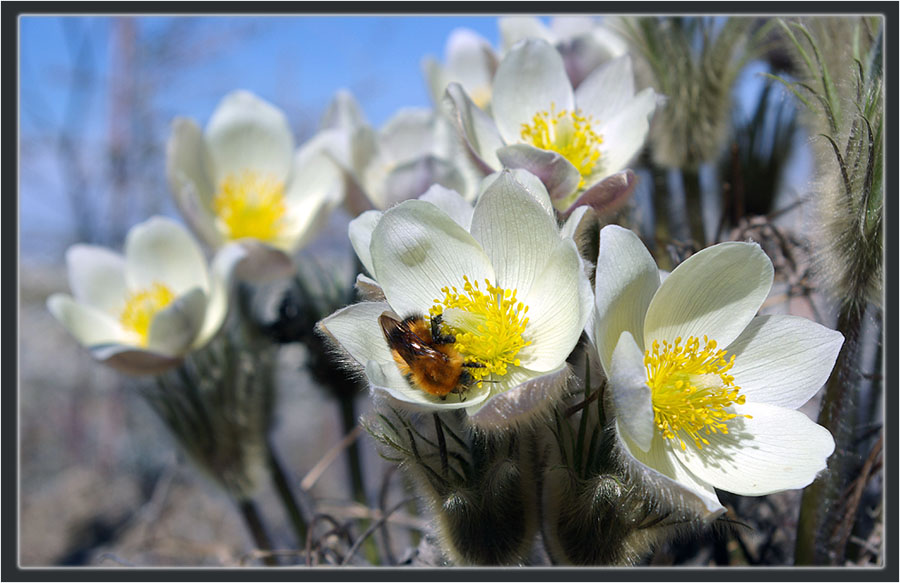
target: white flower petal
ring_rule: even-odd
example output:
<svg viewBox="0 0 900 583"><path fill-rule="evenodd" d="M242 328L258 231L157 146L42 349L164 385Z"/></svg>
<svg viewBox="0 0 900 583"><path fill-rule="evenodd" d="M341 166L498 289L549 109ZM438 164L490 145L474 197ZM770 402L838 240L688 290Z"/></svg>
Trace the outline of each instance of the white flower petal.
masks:
<svg viewBox="0 0 900 583"><path fill-rule="evenodd" d="M460 172L451 162L429 155L400 165L392 169L385 178L381 190L382 194L379 206L386 208L403 201L418 197L426 192L430 186L437 184L453 190L464 190L466 185L464 176Z"/></svg>
<svg viewBox="0 0 900 583"><path fill-rule="evenodd" d="M604 124L613 120L619 112L625 109L634 98L634 78L630 56L624 55L604 64L589 75L579 86L575 92L575 101L577 106L583 114L592 118L592 124Z"/></svg>
<svg viewBox="0 0 900 583"><path fill-rule="evenodd" d="M361 214L350 222L348 228L349 239L360 261L369 274L374 274L374 269L372 263L370 248L373 230L382 217L383 211L371 210Z"/></svg>
<svg viewBox="0 0 900 583"><path fill-rule="evenodd" d="M843 334L804 318L784 315L771 315L754 318L737 339L727 347L728 355L735 355L734 366L729 372L748 400L755 403L765 403L795 410L810 399L827 380L843 343Z"/></svg>
<svg viewBox="0 0 900 583"><path fill-rule="evenodd" d="M595 281L595 297L594 338L603 368L609 372L612 354L622 332L629 331L641 351L646 350L643 342L644 319L649 305L660 284L657 266L649 252L634 232L618 226L608 225L601 230Z"/></svg>
<svg viewBox="0 0 900 583"><path fill-rule="evenodd" d="M210 268L210 289L206 304L206 312L202 327L195 337L192 348L196 349L205 345L212 337L216 335L222 326L228 313L234 275L237 267L251 255L247 247L240 242L233 242L227 244L216 253L212 260Z"/></svg>
<svg viewBox="0 0 900 583"><path fill-rule="evenodd" d="M546 371L556 367L567 358L576 345L590 314L592 298L589 282L584 274L576 246L572 240L564 239L551 247L545 246L546 267L538 276L527 295L518 295L519 299L527 305L529 322L526 326L526 339L533 343L522 349L518 355L523 366L536 371Z"/></svg>
<svg viewBox="0 0 900 583"><path fill-rule="evenodd" d="M288 177L291 167L294 146L290 127L284 114L272 105L247 91L235 91L224 97L210 119L205 133L214 170L213 180L217 185L229 174L249 170L272 176L276 180L285 181Z"/></svg>
<svg viewBox="0 0 900 583"><path fill-rule="evenodd" d="M389 119L378 133L378 143L381 150L392 163L402 163L417 159L431 152L434 146L434 135L435 115L431 110L418 108L404 108L397 112Z"/></svg>
<svg viewBox="0 0 900 583"><path fill-rule="evenodd" d="M81 345L89 346L128 342L128 336L116 320L93 306L78 303L70 296L63 294L54 294L47 299L47 308L51 313L69 332Z"/></svg>
<svg viewBox="0 0 900 583"><path fill-rule="evenodd" d="M375 278L383 288L386 298L398 314L404 316L426 313L436 300L445 297L442 288L453 285L462 290L465 282L462 276L468 276L471 281L495 280L495 275L489 259L475 239L445 213L432 204L417 200L411 200L402 203L385 212L372 234L371 252Z"/></svg>
<svg viewBox="0 0 900 583"><path fill-rule="evenodd" d="M425 76L430 96L434 105L439 105L444 94L446 88L450 81L449 72L434 58L430 56L426 56L422 61L422 69ZM459 78L455 81L459 82Z"/></svg>
<svg viewBox="0 0 900 583"><path fill-rule="evenodd" d="M610 366L608 370L609 386L612 391L612 399L618 430L638 446L641 451L646 452L650 450L652 440L656 432L650 387L648 386L642 351L635 342L634 337L627 331L623 331L612 354Z"/></svg>
<svg viewBox="0 0 900 583"><path fill-rule="evenodd" d="M657 96L650 87L642 91L630 100L629 104L616 115L613 119L601 121L597 130L602 136L604 141L601 148L600 166L602 170L601 176L609 175L625 168L632 159L638 154L644 143L649 129L649 121L656 109L657 103Z"/></svg>
<svg viewBox="0 0 900 583"><path fill-rule="evenodd" d="M662 284L648 307L644 327L644 347L649 347L653 340L673 342L678 336L686 340L690 335L701 340L704 335L716 341L721 349L731 343L751 321L769 292L773 278L772 263L756 243L726 242L704 249L690 257L677 267Z"/></svg>
<svg viewBox="0 0 900 583"><path fill-rule="evenodd" d="M341 170L325 152L309 154L301 150L297 154L292 177L285 190L284 196L288 211L285 217L289 226L285 236L286 240L284 250L288 252L294 252L304 246L326 223L325 217L341 202L343 191L343 178Z"/></svg>
<svg viewBox="0 0 900 583"><path fill-rule="evenodd" d="M204 291L199 288L194 288L176 299L168 306L154 315L149 328L147 349L158 354L173 356L179 356L188 351L198 334L202 326L206 315L207 297Z"/></svg>
<svg viewBox="0 0 900 583"><path fill-rule="evenodd" d="M498 21L503 50L508 51L519 41L529 38L536 38L543 39L549 42L556 42L556 37L536 16L511 16L501 17Z"/></svg>
<svg viewBox="0 0 900 583"><path fill-rule="evenodd" d="M209 284L206 261L199 246L184 227L168 218L157 216L135 226L128 233L125 244L126 278L129 287L133 290L145 289L156 283L166 284L176 296L196 287L208 292Z"/></svg>
<svg viewBox="0 0 900 583"><path fill-rule="evenodd" d="M762 495L789 489L803 488L811 483L819 472L826 468L826 460L834 450L834 441L828 430L812 421L801 412L761 403L748 403L743 406L736 406L734 410L740 414L750 414L753 418L736 418L728 422L729 433L706 436L710 443L699 450L690 443L683 452L679 446L670 446L671 450L693 474L716 487L740 495Z"/></svg>
<svg viewBox="0 0 900 583"><path fill-rule="evenodd" d="M349 91L341 89L337 91L323 116L321 123L321 129L351 129L367 124L365 117L358 103Z"/></svg>
<svg viewBox="0 0 900 583"><path fill-rule="evenodd" d="M519 185L533 197L542 207L550 217L555 219L557 215L548 193L547 188L539 178L527 170L515 168L517 169L505 169L501 171L493 173L483 178L478 189L478 197L489 189L499 178L505 174L511 175Z"/></svg>
<svg viewBox="0 0 900 583"><path fill-rule="evenodd" d="M458 224L468 231L471 225L474 209L471 203L467 201L456 191L437 184L435 184L428 189L419 199L433 204L443 211Z"/></svg>
<svg viewBox="0 0 900 583"><path fill-rule="evenodd" d="M584 221L587 213L590 209L588 206L581 206L573 209L563 225L560 227L560 237L572 239L578 241L577 235L583 231L582 221Z"/></svg>
<svg viewBox="0 0 900 583"><path fill-rule="evenodd" d="M445 56L446 69L450 81L458 81L469 91L485 88L490 89L493 76L497 63L492 47L486 39L472 30L464 28L458 28L451 31L446 43Z"/></svg>
<svg viewBox="0 0 900 583"><path fill-rule="evenodd" d="M445 94L450 115L463 138L472 159L482 172L487 173L499 170L502 166L496 154L497 150L505 145L493 119L474 104L468 95L458 83L450 83Z"/></svg>
<svg viewBox="0 0 900 583"><path fill-rule="evenodd" d="M550 22L550 31L557 39L562 40L572 39L578 36L590 34L592 30L596 25L593 17L584 15L560 15L552 18Z"/></svg>
<svg viewBox="0 0 900 583"><path fill-rule="evenodd" d="M156 375L171 369L179 365L184 357L180 356L169 356L130 346L113 344L96 346L90 349L93 357L97 360L110 367L121 372L134 375Z"/></svg>
<svg viewBox="0 0 900 583"><path fill-rule="evenodd" d="M619 441L627 456L640 465L635 473L638 478L650 484L667 503L678 508L693 507L705 518L709 519L725 511L711 485L699 479L684 468L678 460L671 456L662 438L657 432L654 436L649 451L641 451L634 442L621 432L617 421L617 433Z"/></svg>
<svg viewBox="0 0 900 583"><path fill-rule="evenodd" d="M494 266L497 278L496 284L506 289L516 289L520 300L528 297L535 278L543 269L551 252L557 247L559 239L557 224L544 208L509 172L503 172L483 193L477 201L471 227L472 236L479 242Z"/></svg>
<svg viewBox="0 0 900 583"><path fill-rule="evenodd" d="M515 383L513 387L466 409L471 423L483 429L505 429L545 411L559 396L565 387L569 374L568 366L563 363L556 368L545 373L538 373L515 367L507 376L509 381Z"/></svg>
<svg viewBox="0 0 900 583"><path fill-rule="evenodd" d="M82 244L70 246L66 253L66 261L70 288L76 301L94 307L110 315L117 315L124 306L127 290L125 275L125 260L121 255L102 247Z"/></svg>
<svg viewBox="0 0 900 583"><path fill-rule="evenodd" d="M358 274L356 280L355 286L359 297L362 301L373 302L386 302L381 286L374 280L363 274Z"/></svg>
<svg viewBox="0 0 900 583"><path fill-rule="evenodd" d="M361 302L341 309L319 322L317 328L336 341L347 354L363 368L370 360L383 365L395 363L379 323L379 318L383 313L392 311L391 306L383 302Z"/></svg>
<svg viewBox="0 0 900 583"><path fill-rule="evenodd" d="M167 177L177 206L192 228L205 240L216 247L220 243L221 236L215 227L211 209L215 190L211 175L212 164L207 146L200 127L192 120L185 118L177 118L173 121L171 134L167 145L166 158Z"/></svg>
<svg viewBox="0 0 900 583"><path fill-rule="evenodd" d="M535 39L528 39L517 45L509 52L500 64L494 77L492 111L500 134L507 143L517 143L521 141L522 125L531 123L537 113L550 110L552 105L558 111L565 110L572 111L574 104L574 96L562 59L556 49L546 41Z"/></svg>
<svg viewBox="0 0 900 583"><path fill-rule="evenodd" d="M482 402L487 399L490 393L489 389L471 389L467 391L464 398L452 392L443 399L411 386L401 375L398 368L393 363L387 364L380 364L373 360L367 363L365 368L367 376L374 390L381 390L397 400L413 405L423 411L433 411L459 409L466 408Z"/></svg>

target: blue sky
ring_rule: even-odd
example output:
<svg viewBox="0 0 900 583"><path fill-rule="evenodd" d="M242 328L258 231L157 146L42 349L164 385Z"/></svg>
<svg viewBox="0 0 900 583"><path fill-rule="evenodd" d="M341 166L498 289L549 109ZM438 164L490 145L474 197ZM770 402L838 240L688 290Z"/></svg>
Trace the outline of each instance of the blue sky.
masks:
<svg viewBox="0 0 900 583"><path fill-rule="evenodd" d="M443 60L445 42L454 28L470 27L498 47L499 34L496 16L451 16L133 17L140 49L134 58L145 65L127 70L152 105L153 116L142 129L158 136L158 148L163 148L172 116L192 116L203 126L223 95L234 89L248 89L285 110L301 140L313 133L327 104L338 89L349 89L355 95L370 122L378 128L402 107L428 107L430 103L420 63L428 54ZM48 259L61 257L65 246L78 240L71 226L74 206L66 193L66 175L54 151L58 133L66 123L75 128L88 180L97 191L95 198L114 196L104 184L106 164L104 143L117 116L110 99L117 55L113 17L21 17L20 89L21 105L21 206L22 252L27 255L32 245L40 245ZM738 87L744 97L759 92L759 70L751 68ZM92 89L73 102L73 88L80 78L90 80ZM150 172L163 176L164 161L161 153L150 161ZM166 192L150 193L166 201L160 211L174 214ZM96 202L98 213L110 203Z"/></svg>
<svg viewBox="0 0 900 583"><path fill-rule="evenodd" d="M429 54L443 60L444 44L454 27L472 28L496 46L500 43L496 17L418 16L281 16L277 17L137 17L133 19L140 48L135 58L146 65L133 73L154 106L150 131L159 135L162 148L172 116L192 116L203 126L224 94L237 88L250 90L285 110L302 140L314 131L325 108L338 89L351 89L372 125L380 126L402 107L428 107L430 103L420 63ZM55 152L59 131L67 124L75 130L89 182L103 196L103 145L115 115L111 103L111 78L116 64L115 20L109 17L31 17L21 17L20 97L21 153L20 220L23 256L39 245L46 260L61 257L64 247L78 240L72 228L73 204L66 193L67 179ZM90 81L90 91L72 92L79 79ZM164 161L159 156L154 171L164 172ZM106 202L96 202L97 212L104 211ZM174 213L170 203L162 211Z"/></svg>
<svg viewBox="0 0 900 583"><path fill-rule="evenodd" d="M365 88L357 97L372 124L380 125L402 106L428 106L429 102L421 69L421 60L428 54L443 58L445 40L455 27L473 28L496 46L499 38L496 17L386 16L337 17L331 16L281 16L277 17L172 17L136 18L139 34L144 39L160 35L176 21L190 22L192 37L183 39L186 44L208 34L217 44L200 63L190 68L190 76L176 75L172 84L162 87L157 97L163 106L176 108L181 113L205 121L221 95L234 88L248 89L273 102L296 101L312 113L320 112L339 88ZM67 88L62 72L73 66L71 37L91 36L93 70L101 79L109 73L111 60L111 18L73 18L67 25L58 17L23 17L22 22L22 85L23 97L39 91L53 116L60 117ZM22 120L25 133L35 128L27 111Z"/></svg>

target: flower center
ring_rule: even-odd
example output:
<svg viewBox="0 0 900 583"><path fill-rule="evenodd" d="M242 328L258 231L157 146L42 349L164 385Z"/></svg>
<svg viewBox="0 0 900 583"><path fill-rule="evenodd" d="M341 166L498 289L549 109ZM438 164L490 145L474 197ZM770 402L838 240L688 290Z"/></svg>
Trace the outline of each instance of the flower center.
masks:
<svg viewBox="0 0 900 583"><path fill-rule="evenodd" d="M147 347L149 336L150 326L155 314L169 305L175 298L174 293L164 284L155 282L147 288L129 293L119 319L121 324L125 329L134 333L138 338L139 345Z"/></svg>
<svg viewBox="0 0 900 583"><path fill-rule="evenodd" d="M516 357L520 350L532 343L523 338L529 320L526 316L529 307L517 300L516 291L493 286L485 279L486 290L482 292L477 281L472 282L464 275L465 284L462 293L455 287L445 287L441 290L446 296L441 300L434 300L435 305L429 310L432 317L441 314L443 331L455 336L455 347L462 355L467 365L467 371L480 388L484 379L492 375L502 376L507 374L509 365L520 366L520 360Z"/></svg>
<svg viewBox="0 0 900 583"><path fill-rule="evenodd" d="M592 119L581 115L580 110L556 112L553 105L550 110L536 113L531 124L522 124L521 139L539 149L555 151L571 162L581 175L578 189L585 188L586 178L591 175L601 156L599 147L603 142L602 136L594 131L591 126Z"/></svg>
<svg viewBox="0 0 900 583"><path fill-rule="evenodd" d="M735 355L726 360L726 350L716 350L716 341L703 337L704 347L700 350L700 341L691 335L683 346L677 337L673 345L664 340L661 352L659 342L654 341L651 350L646 351L644 361L651 390L655 424L665 438L678 439L683 450L687 448L682 434L693 440L695 446L699 449L710 442L701 434L728 433L727 421L737 417L752 417L733 413L725 409L733 404L745 404L745 396L739 394L740 388L734 384L734 377L726 373L732 368Z"/></svg>
<svg viewBox="0 0 900 583"><path fill-rule="evenodd" d="M238 174L230 174L222 181L219 191L213 201L213 207L219 227L231 240L248 237L267 242L271 242L281 234L286 208L284 200L284 184L268 175L262 175L252 170L246 170Z"/></svg>
<svg viewBox="0 0 900 583"><path fill-rule="evenodd" d="M472 89L469 95L474 104L481 109L485 109L490 104L492 96L491 86L480 86Z"/></svg>

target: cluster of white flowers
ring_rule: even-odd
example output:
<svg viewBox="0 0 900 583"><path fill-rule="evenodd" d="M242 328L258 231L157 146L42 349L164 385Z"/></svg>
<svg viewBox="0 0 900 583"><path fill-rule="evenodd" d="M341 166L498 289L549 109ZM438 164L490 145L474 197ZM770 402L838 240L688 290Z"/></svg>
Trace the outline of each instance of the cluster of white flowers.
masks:
<svg viewBox="0 0 900 583"><path fill-rule="evenodd" d="M757 244L726 242L696 253L665 278L635 233L614 225L602 229L597 257L582 259L573 235L588 206L605 212L622 205L634 189L636 175L626 168L643 147L652 116L663 99L650 88L637 91L626 44L608 30L584 19L559 19L549 29L534 18L502 18L502 53L470 31L455 32L448 42L445 66L431 59L424 66L436 110L402 110L378 131L368 125L352 96L340 92L325 116L320 133L296 150L287 119L277 108L242 90L224 97L203 131L192 119L175 119L167 153L168 178L179 209L194 232L216 253L209 268L200 247L184 229L169 219L153 218L129 232L124 258L104 249L76 245L67 255L73 295L51 297L48 308L97 358L125 371L144 373L162 371L213 337L224 319L231 276L256 281L292 271L291 255L314 235L326 214L343 201L355 216L348 235L366 272L357 284L368 300L343 308L320 322L320 327L364 374L373 390L419 412L464 409L474 427L502 431L547 411L558 401L571 376L567 361L585 332L608 380L606 393L622 458L640 479L698 500L711 515L721 511L714 487L749 496L808 485L834 449L832 435L795 410L814 394L830 372L843 340L840 334L798 317L755 315L769 292L774 267ZM593 290L589 277L596 260Z"/></svg>

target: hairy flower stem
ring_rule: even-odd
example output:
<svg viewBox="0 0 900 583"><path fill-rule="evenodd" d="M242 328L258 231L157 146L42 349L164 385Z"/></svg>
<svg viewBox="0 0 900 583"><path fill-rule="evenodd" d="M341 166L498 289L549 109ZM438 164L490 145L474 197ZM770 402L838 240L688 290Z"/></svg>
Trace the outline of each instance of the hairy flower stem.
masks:
<svg viewBox="0 0 900 583"><path fill-rule="evenodd" d="M669 194L667 188L665 171L660 166L652 165L651 168L653 179L652 195L654 228L653 248L654 254L660 268L670 270L672 266L664 247L671 239L671 233L669 220L670 216Z"/></svg>
<svg viewBox="0 0 900 583"><path fill-rule="evenodd" d="M255 504L251 499L246 498L236 501L242 517L246 526L252 537L257 548L266 553L262 558L263 561L266 566L278 566L278 562L275 557L271 554L272 548L271 540L268 536L260 515Z"/></svg>
<svg viewBox="0 0 900 583"><path fill-rule="evenodd" d="M294 494L287 476L273 446L270 441L267 450L267 464L278 495L287 513L297 539L299 548L303 548L306 543L308 528Z"/></svg>
<svg viewBox="0 0 900 583"><path fill-rule="evenodd" d="M690 235L697 249L701 249L706 246L706 240L703 217L702 191L700 181L699 170L686 168L681 170L685 201L685 213L688 224Z"/></svg>
<svg viewBox="0 0 900 583"><path fill-rule="evenodd" d="M357 440L353 440L347 448L347 459L351 490L355 499L367 508L369 507L363 475L360 451ZM356 428L357 420L354 399L354 395L343 395L339 400L343 433L345 436ZM376 542L372 536L366 540L364 550L366 558L371 564L379 564L379 555ZM360 523L361 530L364 532L368 529L370 521L364 518Z"/></svg>
<svg viewBox="0 0 900 583"><path fill-rule="evenodd" d="M837 533L844 507L843 493L854 476L856 464L853 445L856 422L857 392L860 383L859 360L861 356L862 327L864 320L864 311L846 305L840 312L837 329L845 336L844 345L827 383L819 414L818 423L830 431L835 439L835 450L828 462L828 470L804 490L799 517L795 553L795 565L843 565L846 542Z"/></svg>

